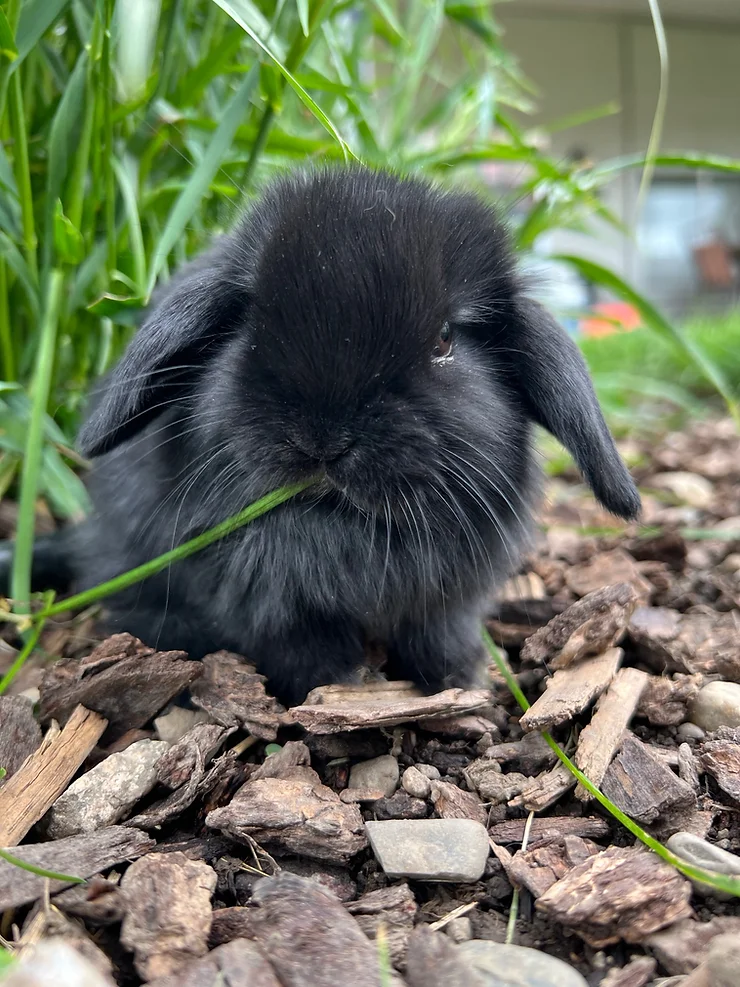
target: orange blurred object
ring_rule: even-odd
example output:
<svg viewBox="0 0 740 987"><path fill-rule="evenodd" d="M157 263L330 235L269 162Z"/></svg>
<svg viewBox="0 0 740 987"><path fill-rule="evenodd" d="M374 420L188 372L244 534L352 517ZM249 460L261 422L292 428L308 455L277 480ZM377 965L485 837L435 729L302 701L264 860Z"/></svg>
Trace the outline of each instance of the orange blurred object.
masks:
<svg viewBox="0 0 740 987"><path fill-rule="evenodd" d="M594 305L592 309L594 317L582 320L579 325L579 329L582 335L588 337L601 337L624 331L632 331L642 326L642 319L637 309L628 303L620 302L608 302ZM603 318L598 318L599 314Z"/></svg>

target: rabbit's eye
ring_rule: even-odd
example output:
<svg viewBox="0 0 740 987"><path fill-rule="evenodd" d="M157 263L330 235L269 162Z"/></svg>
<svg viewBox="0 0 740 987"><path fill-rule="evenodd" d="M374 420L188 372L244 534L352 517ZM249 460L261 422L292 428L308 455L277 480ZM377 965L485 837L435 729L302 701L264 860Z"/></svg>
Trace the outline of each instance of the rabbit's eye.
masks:
<svg viewBox="0 0 740 987"><path fill-rule="evenodd" d="M433 362L438 363L451 361L451 355L453 338L452 329L449 322L445 322L441 329L434 348L433 355Z"/></svg>

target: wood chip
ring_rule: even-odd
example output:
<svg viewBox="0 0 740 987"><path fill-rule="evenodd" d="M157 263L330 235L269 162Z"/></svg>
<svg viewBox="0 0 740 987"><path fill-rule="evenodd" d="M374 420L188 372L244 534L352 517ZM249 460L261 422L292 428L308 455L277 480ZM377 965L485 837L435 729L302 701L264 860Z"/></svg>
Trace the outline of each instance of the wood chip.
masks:
<svg viewBox="0 0 740 987"><path fill-rule="evenodd" d="M688 706L697 696L704 680L702 675L689 675L677 673L671 677L663 676L649 676L638 706L637 715L645 717L653 726L676 726L686 721Z"/></svg>
<svg viewBox="0 0 740 987"><path fill-rule="evenodd" d="M19 843L35 823L41 819L61 794L101 737L108 722L98 714L79 705L72 713L62 732L52 732L37 750L27 758L11 778L0 789L0 846L11 847Z"/></svg>
<svg viewBox="0 0 740 987"><path fill-rule="evenodd" d="M229 736L235 731L234 727L228 728L217 724L199 723L194 726L169 749L157 765L158 781L169 789L177 789L188 781L198 765L207 766Z"/></svg>
<svg viewBox="0 0 740 987"><path fill-rule="evenodd" d="M601 654L618 643L625 631L637 603L637 596L632 586L627 583L619 583L612 586L607 586L590 593L569 607L561 614L553 618L546 626L529 636L522 648L520 657L523 664L547 664L554 670L563 668L585 657Z"/></svg>
<svg viewBox="0 0 740 987"><path fill-rule="evenodd" d="M619 648L612 648L601 655L583 660L571 667L557 671L553 677L547 680L547 689L521 717L520 726L525 730L549 730L553 727L566 722L582 711L607 688L617 672L623 657L623 651Z"/></svg>
<svg viewBox="0 0 740 987"><path fill-rule="evenodd" d="M0 731L0 767L5 770L5 782L13 775L23 762L28 757L40 746L42 739L41 729L33 714L33 702L22 696L0 696L0 723L3 727Z"/></svg>
<svg viewBox="0 0 740 987"><path fill-rule="evenodd" d="M84 885L76 885L53 896L52 902L54 906L64 913L82 919L87 925L98 926L105 926L121 923L125 910L124 899L117 881L107 880L100 875L95 875Z"/></svg>
<svg viewBox="0 0 740 987"><path fill-rule="evenodd" d="M272 967L255 945L243 939L238 939L218 947L177 974L148 982L147 987L281 987Z"/></svg>
<svg viewBox="0 0 740 987"><path fill-rule="evenodd" d="M110 743L132 728L143 726L171 700L199 677L204 669L200 662L187 661L185 652L155 652L128 634L117 634L105 641L87 657L64 659L48 667L40 686L42 722L53 718L63 723L79 703L105 717L109 724L105 740Z"/></svg>
<svg viewBox="0 0 740 987"><path fill-rule="evenodd" d="M373 941L378 940L378 932L381 926L392 965L401 971L405 968L405 963L408 940L414 926L417 909L416 899L406 883L401 884L369 892L357 900L346 904L347 911L353 916L366 936Z"/></svg>
<svg viewBox="0 0 740 987"><path fill-rule="evenodd" d="M714 611L710 614L696 613L681 613L665 607L638 607L633 614L630 623L629 634L636 647L639 657L658 672L675 671L691 674L717 675L727 681L740 682L740 618L737 611L724 613Z"/></svg>
<svg viewBox="0 0 740 987"><path fill-rule="evenodd" d="M636 958L620 969L611 969L601 983L600 987L645 987L653 978L657 966L656 959L646 956Z"/></svg>
<svg viewBox="0 0 740 987"><path fill-rule="evenodd" d="M616 674L614 679L600 699L590 722L581 732L574 758L576 764L596 787L600 787L607 769L622 740L623 734L635 711L648 678L647 674L635 668L622 668ZM575 790L576 797L587 802L592 797L580 783Z"/></svg>
<svg viewBox="0 0 740 987"><path fill-rule="evenodd" d="M488 817L488 813L478 798L474 793L466 791L451 783L438 780L431 780L431 800L439 817L445 819L452 819L456 818L471 819L486 825Z"/></svg>
<svg viewBox="0 0 740 987"><path fill-rule="evenodd" d="M655 753L653 748L643 743L630 733L624 739L621 749L612 762L603 778L602 791L620 809L642 824L651 824L660 818L696 807L696 795L693 789L675 774Z"/></svg>
<svg viewBox="0 0 740 987"><path fill-rule="evenodd" d="M136 829L114 826L92 833L45 843L18 847L12 851L16 857L39 868L81 878L87 878L127 860L132 860L148 852L156 844L146 834ZM0 912L32 902L42 895L48 883L49 890L52 894L69 886L70 882L48 880L0 860Z"/></svg>
<svg viewBox="0 0 740 987"><path fill-rule="evenodd" d="M383 979L378 960L377 945L369 940L356 921L339 901L308 880L281 872L277 877L261 879L252 897L254 916L251 925L251 934L264 955L268 957L283 987L336 987L337 983L350 984L354 987L401 987L403 982L394 972Z"/></svg>
<svg viewBox="0 0 740 987"><path fill-rule="evenodd" d="M474 690L450 689L432 696L421 695L410 683L370 683L362 687L338 685L322 687L314 690L309 694L304 705L292 709L291 714L295 721L313 734L327 734L358 730L369 727L382 728L439 716L446 717L462 715L491 704L492 696L487 690Z"/></svg>
<svg viewBox="0 0 740 987"><path fill-rule="evenodd" d="M720 728L717 734L718 739L714 739L703 742L697 752L702 770L712 775L721 789L734 800L740 804L740 736L740 730L730 730ZM728 736L721 736L727 730Z"/></svg>
<svg viewBox="0 0 740 987"><path fill-rule="evenodd" d="M183 973L192 961L206 954L211 922L211 898L217 882L216 872L205 863L188 859L184 854L177 852L169 854L150 854L135 862L127 871L120 885L127 905L121 931L121 944L134 952L134 966L145 981Z"/></svg>
<svg viewBox="0 0 740 987"><path fill-rule="evenodd" d="M601 852L601 848L589 841L575 836L567 836L548 844L506 856L496 854L513 885L527 888L535 898L539 898L552 886L574 867L595 854Z"/></svg>
<svg viewBox="0 0 740 987"><path fill-rule="evenodd" d="M574 868L537 900L536 907L550 918L570 928L594 948L599 949L623 940L629 943L642 943L650 934L693 914L690 905L691 883L652 853L640 847L611 847Z"/></svg>
<svg viewBox="0 0 740 987"><path fill-rule="evenodd" d="M552 805L576 784L576 780L568 768L563 763L558 763L552 770L543 773L536 778L531 780L523 790L508 803L511 808L522 808L528 811L540 812Z"/></svg>
<svg viewBox="0 0 740 987"><path fill-rule="evenodd" d="M651 585L641 574L633 557L619 547L610 551L598 553L586 563L569 567L565 573L566 584L577 596L584 597L593 592L621 583L630 584L639 600L645 603L649 601L653 589Z"/></svg>
<svg viewBox="0 0 740 987"><path fill-rule="evenodd" d="M193 704L206 711L213 720L225 727L239 726L260 739L270 741L275 739L285 710L277 701L265 691L266 676L258 674L255 667L247 663L239 656L226 651L220 651L203 658L204 675L196 682L191 690Z"/></svg>
<svg viewBox="0 0 740 987"><path fill-rule="evenodd" d="M531 824L528 843L530 848L549 843L569 835L590 839L603 839L609 835L610 827L605 820L598 816L586 817L555 816L544 818L534 818ZM522 842L527 821L526 819L514 819L495 824L489 830L489 835L496 844L513 844Z"/></svg>

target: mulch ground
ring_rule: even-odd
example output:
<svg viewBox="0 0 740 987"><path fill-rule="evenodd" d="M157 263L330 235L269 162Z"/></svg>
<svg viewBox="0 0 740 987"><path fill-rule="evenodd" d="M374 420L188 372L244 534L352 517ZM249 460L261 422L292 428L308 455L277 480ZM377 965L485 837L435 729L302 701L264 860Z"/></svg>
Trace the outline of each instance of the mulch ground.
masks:
<svg viewBox="0 0 740 987"><path fill-rule="evenodd" d="M268 695L264 679L242 660L223 652L196 663L180 652L159 653L125 634L101 641L92 614L71 615L45 630L40 649L0 701L0 846L42 869L86 879L84 885L49 879L0 861L0 935L24 965L41 943L63 944L59 963L81 954L97 974L88 984L298 987L349 984L555 984L556 980L497 980L473 973L456 951L468 939L504 942L514 887L520 897L513 942L561 958L596 987L721 983L709 959L713 941L740 942L740 902L693 886L611 819L560 764L539 733L548 730L595 784L650 834L729 874L740 847L740 699L740 578L740 441L731 421L715 420L625 448L645 496L642 525L621 526L597 507L574 475L551 480L540 544L491 607L488 631L504 652L531 706L524 716L493 666L490 689L423 697L407 684L370 681L360 687L329 686L315 690L301 707L286 711ZM482 873L439 883L445 850L417 855L405 878L385 873L366 821L469 820L488 831L489 851ZM7 642L0 653L0 673L12 663L14 650ZM18 986L46 983L15 972Z"/></svg>

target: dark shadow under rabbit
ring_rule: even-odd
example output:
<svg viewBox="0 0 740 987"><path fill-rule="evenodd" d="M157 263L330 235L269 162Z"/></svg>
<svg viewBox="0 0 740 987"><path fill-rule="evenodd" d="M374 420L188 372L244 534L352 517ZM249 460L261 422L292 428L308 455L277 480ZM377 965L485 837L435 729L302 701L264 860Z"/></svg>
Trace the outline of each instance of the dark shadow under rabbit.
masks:
<svg viewBox="0 0 740 987"><path fill-rule="evenodd" d="M101 386L78 442L94 463L89 482L95 514L83 524L37 544L35 581L84 589L155 557L286 483L317 476L309 490L211 547L107 601L109 628L129 631L157 648L186 650L194 658L223 647L244 655L269 677L269 690L288 703L300 702L315 685L350 679L362 664L365 638L381 640L389 647L388 675L412 679L426 691L473 684L484 660L479 624L494 587L511 573L530 532L539 479L532 452L532 425L542 424L568 448L599 500L616 515L633 518L640 501L604 421L577 346L540 305L526 297L499 216L474 196L443 191L423 182L355 167L298 174L273 183L234 230L166 285L119 364Z"/></svg>

